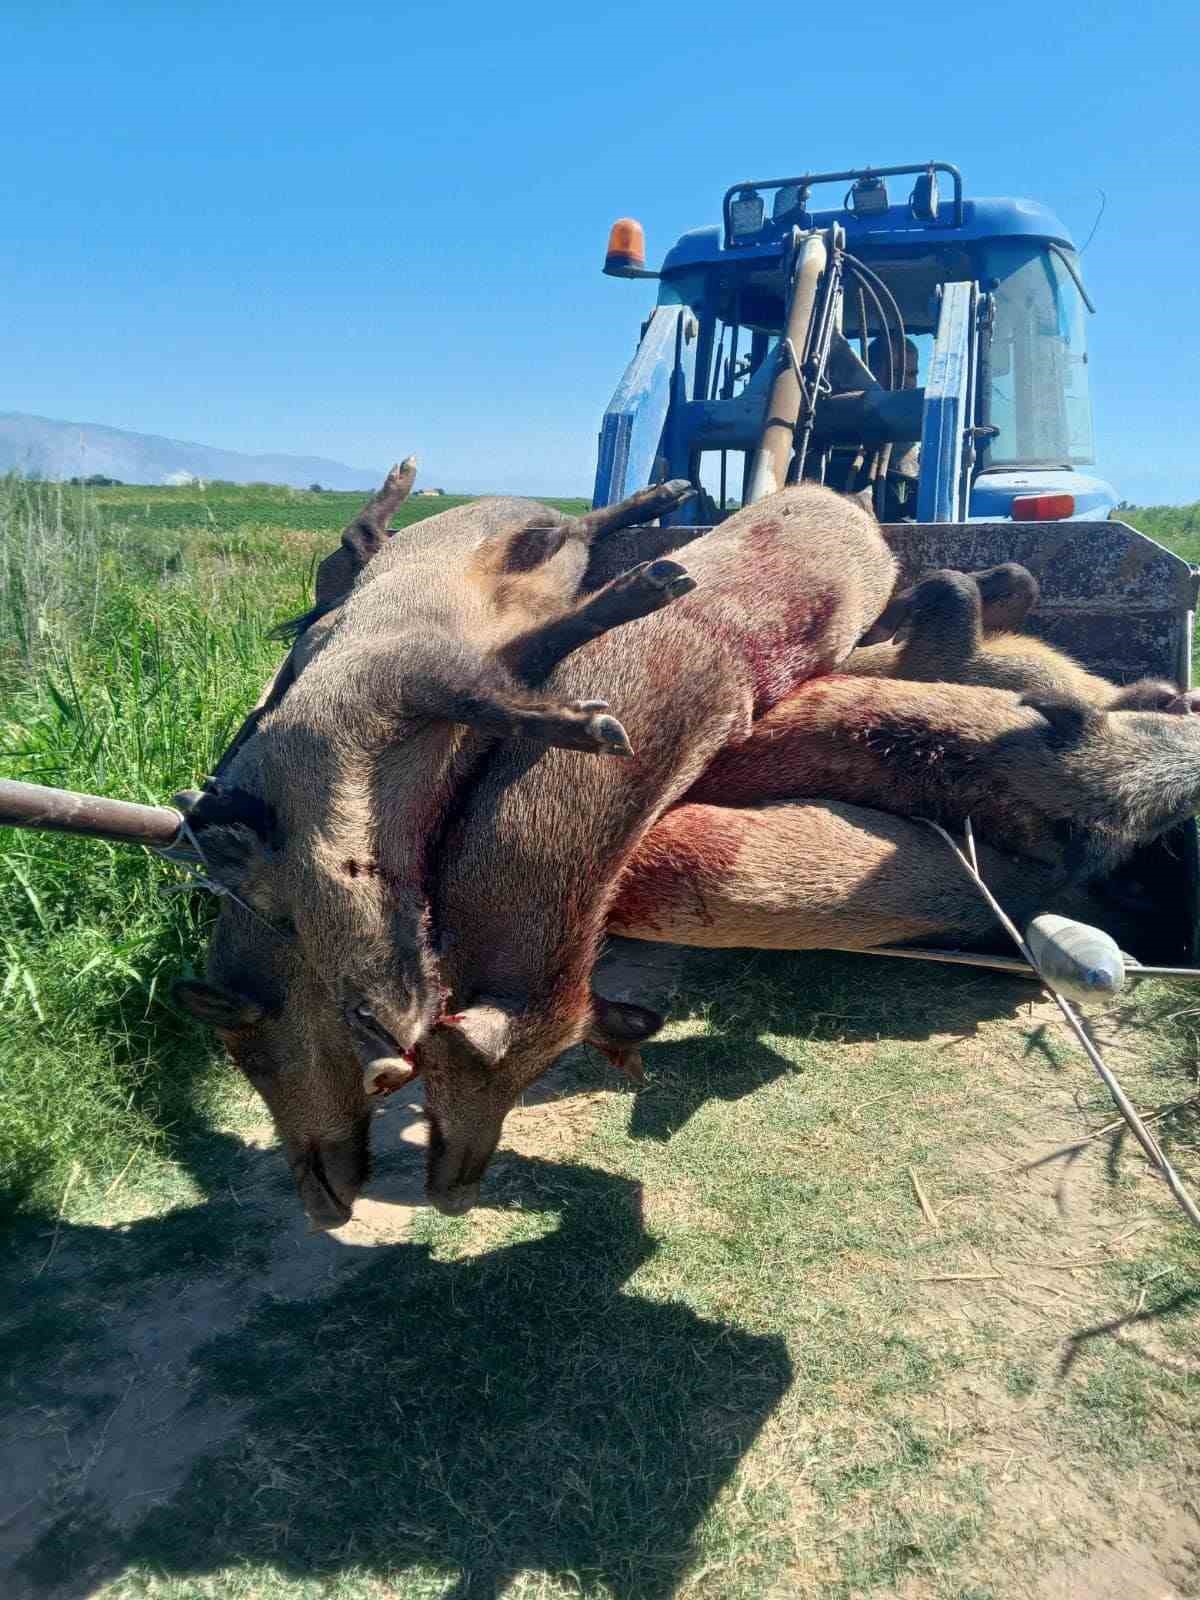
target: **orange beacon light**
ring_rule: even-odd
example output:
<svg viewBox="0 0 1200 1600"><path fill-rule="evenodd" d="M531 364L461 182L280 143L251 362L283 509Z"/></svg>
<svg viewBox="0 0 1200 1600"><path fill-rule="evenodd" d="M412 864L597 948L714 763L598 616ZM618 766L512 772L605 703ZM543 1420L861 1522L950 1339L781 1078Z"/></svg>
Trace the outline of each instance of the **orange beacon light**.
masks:
<svg viewBox="0 0 1200 1600"><path fill-rule="evenodd" d="M641 224L634 219L622 218L613 223L609 235L604 272L616 276L630 276L639 275L645 271L645 235Z"/></svg>

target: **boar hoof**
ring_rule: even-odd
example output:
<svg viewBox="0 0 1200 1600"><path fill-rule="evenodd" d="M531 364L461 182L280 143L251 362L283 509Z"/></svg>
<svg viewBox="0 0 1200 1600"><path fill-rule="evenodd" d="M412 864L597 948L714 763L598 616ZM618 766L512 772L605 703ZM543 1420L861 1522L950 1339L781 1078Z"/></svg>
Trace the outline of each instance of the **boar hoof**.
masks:
<svg viewBox="0 0 1200 1600"><path fill-rule="evenodd" d="M1200 690L1191 690L1178 696L1172 700L1163 708L1166 713L1176 715L1191 715L1200 714Z"/></svg>
<svg viewBox="0 0 1200 1600"><path fill-rule="evenodd" d="M609 702L602 700L580 700L567 703L567 713L585 718L579 748L594 749L597 753L630 756L633 751L624 727L617 718L608 713Z"/></svg>
<svg viewBox="0 0 1200 1600"><path fill-rule="evenodd" d="M629 756L634 753L625 730L619 720L610 714L595 713L588 719L587 732L596 742L601 753Z"/></svg>
<svg viewBox="0 0 1200 1600"><path fill-rule="evenodd" d="M646 570L645 577L654 587L665 591L669 599L675 599L693 591L697 587L696 580L690 576L685 568L678 563L670 560L664 559L651 563Z"/></svg>
<svg viewBox="0 0 1200 1600"><path fill-rule="evenodd" d="M630 620L657 611L696 588L696 582L682 565L672 560L662 559L636 565L614 580L609 590L610 605L620 608L617 620Z"/></svg>
<svg viewBox="0 0 1200 1600"><path fill-rule="evenodd" d="M572 700L545 707L524 715L517 713L510 731L557 747L603 755L629 755L633 753L626 733L620 722L608 712L608 702L601 700Z"/></svg>

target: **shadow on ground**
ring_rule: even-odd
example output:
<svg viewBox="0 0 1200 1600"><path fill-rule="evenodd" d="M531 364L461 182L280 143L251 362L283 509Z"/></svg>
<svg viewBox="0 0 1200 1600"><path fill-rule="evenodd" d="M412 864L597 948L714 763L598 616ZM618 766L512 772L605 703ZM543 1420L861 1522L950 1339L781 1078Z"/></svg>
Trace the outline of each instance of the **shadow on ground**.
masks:
<svg viewBox="0 0 1200 1600"><path fill-rule="evenodd" d="M796 1067L762 1040L772 1036L850 1045L927 1040L934 1036L973 1037L984 1023L1013 1016L1038 993L1031 984L987 973L872 957L819 952L713 952L693 952L673 1014L674 1019L704 1018L706 1032L682 1039L651 1042L644 1053L651 1082L634 1105L629 1132L635 1138L665 1139L677 1132L710 1100L736 1101Z"/></svg>
<svg viewBox="0 0 1200 1600"><path fill-rule="evenodd" d="M622 1598L670 1596L693 1557L697 1527L790 1381L784 1343L698 1317L680 1304L648 1302L623 1287L654 1249L642 1225L639 1185L593 1168L508 1158L490 1199L510 1211L558 1214L555 1230L463 1261L436 1260L425 1243L360 1250L358 1269L310 1286L307 1300L260 1295L242 1321L227 1313L223 1332L187 1352L178 1299L197 1294L196 1316L213 1313L202 1284L175 1285L169 1308L157 1291L137 1330L118 1315L107 1337L75 1298L70 1275L41 1290L41 1346L24 1339L7 1351L10 1401L20 1395L16 1442L27 1470L8 1486L10 1596L80 1597L132 1567L180 1577L258 1563L306 1579L347 1571L451 1580L455 1597L494 1595L521 1569L590 1578ZM62 1466L54 1517L20 1550L20 1529L36 1512L11 1503L41 1487L29 1474L39 1437L73 1426L80 1446ZM170 1217L61 1247L66 1262L84 1241L103 1282L106 1251L137 1255ZM111 1461L108 1443L121 1410L165 1381L175 1390L161 1417L151 1413ZM231 1309L254 1298L254 1283L207 1285ZM193 1457L180 1482L155 1505L179 1460L181 1432ZM147 1336L146 1317L172 1331L158 1349Z"/></svg>

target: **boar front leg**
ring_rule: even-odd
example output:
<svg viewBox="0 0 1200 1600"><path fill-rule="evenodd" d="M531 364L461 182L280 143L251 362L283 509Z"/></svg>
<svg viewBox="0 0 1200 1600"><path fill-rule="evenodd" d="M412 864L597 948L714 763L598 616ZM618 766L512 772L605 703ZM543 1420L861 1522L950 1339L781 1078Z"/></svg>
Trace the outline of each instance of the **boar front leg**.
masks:
<svg viewBox="0 0 1200 1600"><path fill-rule="evenodd" d="M381 642L337 655L330 670L336 674L337 713L348 722L365 719L364 733L371 742L388 740L382 729L385 718L393 737L397 722L436 720L461 724L493 736L528 738L550 745L597 754L632 754L625 730L602 700L562 700L532 694L517 684L502 662L448 636L438 640ZM316 687L316 671L303 675L302 686Z"/></svg>
<svg viewBox="0 0 1200 1600"><path fill-rule="evenodd" d="M546 622L518 637L499 653L505 665L521 680L535 683L545 678L568 654L613 628L653 613L695 589L696 584L681 565L668 559L642 563L610 581L563 616Z"/></svg>
<svg viewBox="0 0 1200 1600"><path fill-rule="evenodd" d="M588 543L601 539L640 522L649 522L675 508L696 491L687 479L677 479L640 489L614 505L598 508L583 515L569 525L572 534Z"/></svg>

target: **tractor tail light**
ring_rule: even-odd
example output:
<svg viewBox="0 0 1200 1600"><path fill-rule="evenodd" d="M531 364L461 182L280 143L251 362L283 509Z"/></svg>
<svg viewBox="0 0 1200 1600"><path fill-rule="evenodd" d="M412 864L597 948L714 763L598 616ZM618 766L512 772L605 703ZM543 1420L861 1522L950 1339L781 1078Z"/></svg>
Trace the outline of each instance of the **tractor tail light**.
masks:
<svg viewBox="0 0 1200 1600"><path fill-rule="evenodd" d="M634 219L623 218L616 221L610 230L604 272L613 275L621 275L628 271L641 272L645 267L645 237L642 225Z"/></svg>
<svg viewBox="0 0 1200 1600"><path fill-rule="evenodd" d="M1031 521L1056 520L1073 516L1075 509L1075 498L1073 494L1059 493L1019 496L1013 499L1010 510L1013 521Z"/></svg>

